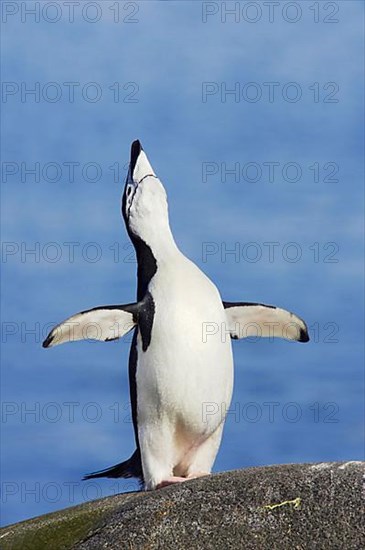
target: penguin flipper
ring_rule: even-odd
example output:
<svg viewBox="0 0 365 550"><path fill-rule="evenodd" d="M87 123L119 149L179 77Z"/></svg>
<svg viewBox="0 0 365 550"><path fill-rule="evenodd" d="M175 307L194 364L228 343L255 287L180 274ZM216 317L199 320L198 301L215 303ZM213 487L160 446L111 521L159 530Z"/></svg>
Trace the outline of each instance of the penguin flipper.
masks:
<svg viewBox="0 0 365 550"><path fill-rule="evenodd" d="M98 307L75 314L53 328L42 344L44 348L52 347L67 342L71 342L84 339L91 339L105 341L115 340L125 335L137 325L139 307L137 303L133 304L119 305Z"/></svg>
<svg viewBox="0 0 365 550"><path fill-rule="evenodd" d="M278 307L259 303L241 302L223 302L226 313L230 335L234 339L250 337L276 337L303 342L309 342L308 330L305 322L299 317L293 313Z"/></svg>
<svg viewBox="0 0 365 550"><path fill-rule="evenodd" d="M86 480L104 477L113 478L130 478L132 477L139 478L140 482L143 483L143 473L140 452L137 448L132 456L127 460L116 465L102 470L87 474L83 478L83 480Z"/></svg>

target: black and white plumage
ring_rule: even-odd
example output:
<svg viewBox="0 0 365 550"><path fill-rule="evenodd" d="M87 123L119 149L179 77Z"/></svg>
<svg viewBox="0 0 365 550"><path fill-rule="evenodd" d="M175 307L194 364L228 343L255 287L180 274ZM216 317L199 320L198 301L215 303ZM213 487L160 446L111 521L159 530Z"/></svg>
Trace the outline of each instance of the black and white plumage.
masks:
<svg viewBox="0 0 365 550"><path fill-rule="evenodd" d="M129 360L129 375L131 403L136 449L131 458L115 466L87 475L86 479L98 477L138 477L148 490L210 473L220 444L225 416L230 404L233 386L233 359L230 339L225 337L228 331L232 339L253 336L278 337L305 342L309 340L306 323L294 314L275 306L243 302L223 302L216 287L200 269L180 252L170 230L166 192L151 166L138 140L132 144L129 169L122 202L122 213L129 236L136 250L137 262L137 302L128 305L103 306L76 314L54 328L43 343L44 348L70 341L91 338L106 341L121 337L134 329ZM218 403L221 411L215 415L204 415L204 404ZM207 337L202 338L205 325L217 327Z"/></svg>

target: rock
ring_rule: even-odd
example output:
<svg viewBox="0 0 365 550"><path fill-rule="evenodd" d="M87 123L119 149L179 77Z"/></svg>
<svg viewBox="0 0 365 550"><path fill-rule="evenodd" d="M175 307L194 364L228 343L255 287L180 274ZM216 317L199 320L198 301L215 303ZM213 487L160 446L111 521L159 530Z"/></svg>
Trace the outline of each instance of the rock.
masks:
<svg viewBox="0 0 365 550"><path fill-rule="evenodd" d="M364 484L365 463L352 461L343 463L298 464L250 468L216 474L152 492L127 493L98 500L3 528L0 532L0 550L40 550L159 549L215 549L302 550L306 549L337 550L359 550L365 547L364 516Z"/></svg>

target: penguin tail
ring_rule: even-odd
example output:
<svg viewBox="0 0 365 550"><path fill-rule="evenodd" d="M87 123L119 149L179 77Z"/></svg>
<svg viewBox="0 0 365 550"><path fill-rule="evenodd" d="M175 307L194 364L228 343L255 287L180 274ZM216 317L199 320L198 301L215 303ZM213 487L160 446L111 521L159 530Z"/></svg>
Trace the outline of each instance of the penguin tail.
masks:
<svg viewBox="0 0 365 550"><path fill-rule="evenodd" d="M83 477L83 480L86 480L104 477L113 478L133 478L131 477L138 478L141 484L143 483L143 475L140 451L137 449L129 459L125 461L108 468L98 471L87 474Z"/></svg>

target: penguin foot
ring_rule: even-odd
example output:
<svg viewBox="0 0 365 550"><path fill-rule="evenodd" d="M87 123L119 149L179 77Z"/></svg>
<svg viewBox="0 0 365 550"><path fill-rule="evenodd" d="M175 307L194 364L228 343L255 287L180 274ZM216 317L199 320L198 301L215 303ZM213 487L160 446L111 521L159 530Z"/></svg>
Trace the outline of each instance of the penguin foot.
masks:
<svg viewBox="0 0 365 550"><path fill-rule="evenodd" d="M187 477L172 476L167 478L163 480L158 484L156 485L156 489L160 489L167 486L183 482L201 477L210 475L210 473L208 472L203 472L197 471L199 472L193 472L186 476Z"/></svg>
<svg viewBox="0 0 365 550"><path fill-rule="evenodd" d="M187 480L187 478L175 476L171 476L163 480L158 484L156 485L156 489L160 489L167 486L174 484L183 482Z"/></svg>
<svg viewBox="0 0 365 550"><path fill-rule="evenodd" d="M189 474L186 478L187 480L194 479L201 477L202 477L210 475L210 473L208 472L202 472L198 471L200 472L193 472Z"/></svg>

